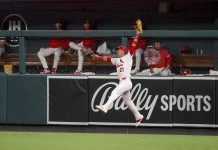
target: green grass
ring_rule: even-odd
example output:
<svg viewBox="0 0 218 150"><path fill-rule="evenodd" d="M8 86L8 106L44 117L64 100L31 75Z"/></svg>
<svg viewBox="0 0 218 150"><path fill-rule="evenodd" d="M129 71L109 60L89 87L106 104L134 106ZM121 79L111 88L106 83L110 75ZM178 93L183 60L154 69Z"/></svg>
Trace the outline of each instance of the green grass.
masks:
<svg viewBox="0 0 218 150"><path fill-rule="evenodd" d="M0 150L195 150L214 150L218 149L218 136L201 136L179 135L162 135L140 134L110 134L72 133L64 133L32 132L0 132Z"/></svg>

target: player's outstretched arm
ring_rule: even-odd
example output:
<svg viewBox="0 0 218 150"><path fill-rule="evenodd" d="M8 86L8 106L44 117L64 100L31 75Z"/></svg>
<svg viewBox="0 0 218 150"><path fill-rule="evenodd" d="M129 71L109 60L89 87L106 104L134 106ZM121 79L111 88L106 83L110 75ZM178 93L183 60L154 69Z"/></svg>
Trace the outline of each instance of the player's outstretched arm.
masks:
<svg viewBox="0 0 218 150"><path fill-rule="evenodd" d="M137 30L136 32L136 36L135 36L133 41L131 45L129 51L130 49L130 54L133 55L135 51L138 44L139 37L141 33L141 32Z"/></svg>
<svg viewBox="0 0 218 150"><path fill-rule="evenodd" d="M91 54L92 60L100 60L108 62L111 62L111 57L109 56L104 56L93 54L92 56Z"/></svg>

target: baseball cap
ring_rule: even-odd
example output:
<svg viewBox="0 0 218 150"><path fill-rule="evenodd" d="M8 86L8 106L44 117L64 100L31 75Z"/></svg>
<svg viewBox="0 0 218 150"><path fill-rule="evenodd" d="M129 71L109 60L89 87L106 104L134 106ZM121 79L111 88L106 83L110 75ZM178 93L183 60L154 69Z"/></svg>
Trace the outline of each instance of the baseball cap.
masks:
<svg viewBox="0 0 218 150"><path fill-rule="evenodd" d="M124 45L120 45L120 47L119 45L117 49L120 50L124 51L126 54L127 50L127 49Z"/></svg>

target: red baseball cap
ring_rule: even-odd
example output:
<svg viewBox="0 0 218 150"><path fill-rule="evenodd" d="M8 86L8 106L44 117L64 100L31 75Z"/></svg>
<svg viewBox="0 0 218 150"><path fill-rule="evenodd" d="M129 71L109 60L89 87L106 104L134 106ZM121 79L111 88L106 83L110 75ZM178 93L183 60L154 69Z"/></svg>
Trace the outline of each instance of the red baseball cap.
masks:
<svg viewBox="0 0 218 150"><path fill-rule="evenodd" d="M127 48L123 45L119 45L121 46L118 46L118 50L121 50L125 52L126 53L127 52Z"/></svg>

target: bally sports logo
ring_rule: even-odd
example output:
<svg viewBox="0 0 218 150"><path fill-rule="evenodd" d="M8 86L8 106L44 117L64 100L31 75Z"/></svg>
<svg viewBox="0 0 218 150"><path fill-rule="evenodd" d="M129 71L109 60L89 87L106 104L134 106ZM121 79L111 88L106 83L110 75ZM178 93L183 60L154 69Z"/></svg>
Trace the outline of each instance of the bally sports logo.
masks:
<svg viewBox="0 0 218 150"><path fill-rule="evenodd" d="M158 107L163 111L172 111L175 107L180 111L203 111L207 112L211 111L211 105L210 101L212 100L210 96L208 95L177 95L179 96L171 95L153 95L149 94L149 89L147 88L142 88L142 85L138 82L132 89L131 91L132 99L139 111L143 111L143 110L147 112L146 120L149 120L155 107ZM107 95L108 96L111 92L118 84L119 83L113 82L109 82L100 86L95 92L92 97L91 103L91 107L94 112L97 112L97 109L95 109L95 105L103 105L108 99ZM110 109L114 108L116 110L125 110L128 108L127 107L120 96L109 108ZM161 101L161 105L157 106L157 101L159 100ZM98 100L97 102L95 101Z"/></svg>

